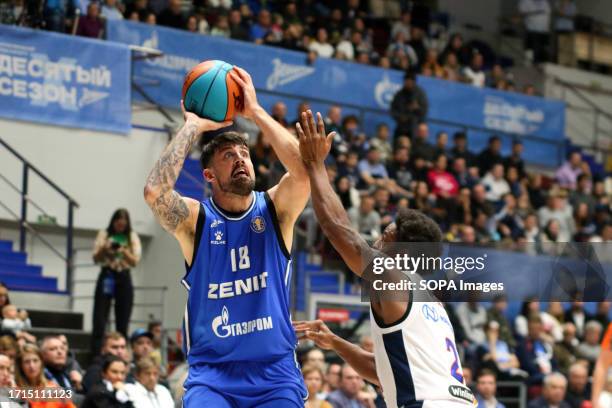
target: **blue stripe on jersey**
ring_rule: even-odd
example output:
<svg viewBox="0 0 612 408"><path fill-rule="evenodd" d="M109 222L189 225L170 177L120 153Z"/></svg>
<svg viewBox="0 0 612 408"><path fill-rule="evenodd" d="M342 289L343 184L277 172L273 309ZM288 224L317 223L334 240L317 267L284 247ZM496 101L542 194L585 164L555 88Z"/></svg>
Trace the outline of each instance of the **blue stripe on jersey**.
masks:
<svg viewBox="0 0 612 408"><path fill-rule="evenodd" d="M192 264L183 280L188 292L187 307L185 313L185 346L189 364L207 363L211 364L240 361L272 361L286 357L293 352L298 341L291 325L289 302L290 255L284 244L273 203L266 192L253 193L253 200L248 210L238 215L227 214L210 199L204 201L199 212L206 214L193 258Z"/></svg>
<svg viewBox="0 0 612 408"><path fill-rule="evenodd" d="M402 329L394 332L388 333L382 335L385 348L392 370L396 389L396 399L398 406L402 406L408 408L418 408L422 407L422 401L416 401L415 389L410 367L407 357L407 353L404 345Z"/></svg>

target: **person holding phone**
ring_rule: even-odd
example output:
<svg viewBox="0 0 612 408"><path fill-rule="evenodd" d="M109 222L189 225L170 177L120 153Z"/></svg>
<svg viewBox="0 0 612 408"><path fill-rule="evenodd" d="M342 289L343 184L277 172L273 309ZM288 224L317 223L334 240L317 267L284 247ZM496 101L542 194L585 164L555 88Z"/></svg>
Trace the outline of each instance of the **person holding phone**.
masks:
<svg viewBox="0 0 612 408"><path fill-rule="evenodd" d="M101 270L96 282L93 316L92 351L96 356L100 351L101 343L109 316L111 301L115 300L114 308L115 310L116 330L127 337L129 322L132 311L134 292L130 273L130 269L137 265L141 256L141 243L137 234L132 230L129 213L126 209L117 209L112 216L107 228L99 231L94 245L93 258L95 263L101 265Z"/></svg>

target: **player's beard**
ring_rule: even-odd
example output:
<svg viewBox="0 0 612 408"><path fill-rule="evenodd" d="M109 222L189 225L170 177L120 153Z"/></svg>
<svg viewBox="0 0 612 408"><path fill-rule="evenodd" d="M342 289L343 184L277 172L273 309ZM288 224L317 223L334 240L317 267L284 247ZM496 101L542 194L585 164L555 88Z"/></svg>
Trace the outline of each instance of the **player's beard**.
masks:
<svg viewBox="0 0 612 408"><path fill-rule="evenodd" d="M251 194L254 189L255 184L255 180L250 177L241 177L237 179L231 179L226 182L220 182L219 187L223 192L237 195L242 196L247 196Z"/></svg>

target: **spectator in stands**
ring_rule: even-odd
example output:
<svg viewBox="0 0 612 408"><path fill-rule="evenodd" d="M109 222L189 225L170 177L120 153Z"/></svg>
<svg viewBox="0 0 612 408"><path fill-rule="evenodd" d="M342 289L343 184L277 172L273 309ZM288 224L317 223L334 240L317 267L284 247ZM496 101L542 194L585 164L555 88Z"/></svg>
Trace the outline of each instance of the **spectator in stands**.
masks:
<svg viewBox="0 0 612 408"><path fill-rule="evenodd" d="M501 139L497 136L491 136L488 141L488 147L481 151L477 158L477 165L482 175L486 174L494 165L499 163L503 164L503 158L501 155Z"/></svg>
<svg viewBox="0 0 612 408"><path fill-rule="evenodd" d="M389 127L384 123L379 123L376 128L376 136L369 141L370 146L374 147L380 152L381 160L386 164L391 158L393 151L392 147L389 141L390 135Z"/></svg>
<svg viewBox="0 0 612 408"><path fill-rule="evenodd" d="M1 327L2 331L8 331L13 333L17 336L19 332L23 332L27 330L31 329L32 325L28 316L24 319L20 315L18 310L16 306L12 304L7 304L2 307L2 320ZM27 341L35 342L35 338L30 335Z"/></svg>
<svg viewBox="0 0 612 408"><path fill-rule="evenodd" d="M325 58L329 58L333 57L334 52L334 48L328 41L328 35L327 31L323 26L317 29L316 35L316 39L312 41L309 46L309 50L317 53L317 56Z"/></svg>
<svg viewBox="0 0 612 408"><path fill-rule="evenodd" d="M565 242L560 237L560 222L556 219L550 219L544 227L541 232L539 238L540 245L542 253L553 256L557 256L561 254L562 248L559 244Z"/></svg>
<svg viewBox="0 0 612 408"><path fill-rule="evenodd" d="M591 389L588 376L588 368L586 364L582 362L579 362L572 365L569 370L567 391L566 393L565 400L571 408L582 408L583 401L589 401L591 394Z"/></svg>
<svg viewBox="0 0 612 408"><path fill-rule="evenodd" d="M249 38L249 32L248 23L243 21L241 12L236 9L232 9L229 14L229 18L230 38L238 40L247 41Z"/></svg>
<svg viewBox="0 0 612 408"><path fill-rule="evenodd" d="M529 296L523 301L521 306L520 313L515 317L514 324L514 330L515 334L519 337L526 337L528 333L528 319L531 314L540 314L540 304L536 296Z"/></svg>
<svg viewBox="0 0 612 408"><path fill-rule="evenodd" d="M450 52L445 55L443 62L443 78L450 81L459 81L461 77L461 73L460 71L461 67L457 58L457 56L454 52Z"/></svg>
<svg viewBox="0 0 612 408"><path fill-rule="evenodd" d="M348 211L348 215L354 228L357 229L365 240L371 243L375 241L380 236L381 230L381 218L374 208L375 202L373 196L367 195L362 197L359 208L352 208Z"/></svg>
<svg viewBox="0 0 612 408"><path fill-rule="evenodd" d="M101 38L104 28L104 23L100 17L100 11L99 4L95 1L90 1L87 7L87 13L85 16L81 16L77 21L77 27L76 34L80 36L88 37L93 38Z"/></svg>
<svg viewBox="0 0 612 408"><path fill-rule="evenodd" d="M590 175L586 174L581 174L577 176L576 183L576 189L570 192L570 202L572 207L576 208L579 204L583 203L587 205L588 209L589 215L593 215L595 210L596 202L595 198L591 192L592 182Z"/></svg>
<svg viewBox="0 0 612 408"><path fill-rule="evenodd" d="M393 23L391 30L391 38L395 38L397 34L401 32L408 41L410 39L411 25L411 15L408 10L404 10L401 15L400 19Z"/></svg>
<svg viewBox="0 0 612 408"><path fill-rule="evenodd" d="M443 67L438 63L438 52L433 48L428 49L426 54L425 59L421 65L421 71L427 70L431 70L432 76L439 78L443 78L445 74Z"/></svg>
<svg viewBox="0 0 612 408"><path fill-rule="evenodd" d="M366 157L359 162L358 167L360 177L360 181L357 187L360 189L371 189L380 186L387 186L389 177L386 168L382 162L380 150L373 146L368 149Z"/></svg>
<svg viewBox="0 0 612 408"><path fill-rule="evenodd" d="M389 190L383 187L379 187L374 191L375 209L381 219L381 231L384 231L387 226L393 222L394 218L394 209L391 205L391 196Z"/></svg>
<svg viewBox="0 0 612 408"><path fill-rule="evenodd" d="M501 240L508 239L517 240L523 233L523 223L518 211L515 197L509 193L503 195L501 202L503 206L495 215L493 218L497 226L496 231L492 231L492 233L498 233Z"/></svg>
<svg viewBox="0 0 612 408"><path fill-rule="evenodd" d="M486 76L486 86L492 88L497 88L499 83L505 83L507 79L506 73L504 71L500 63L495 63L489 72Z"/></svg>
<svg viewBox="0 0 612 408"><path fill-rule="evenodd" d="M349 209L351 208L358 207L360 200L359 192L352 186L350 180L345 176L337 177L335 184L335 189L345 209Z"/></svg>
<svg viewBox="0 0 612 408"><path fill-rule="evenodd" d="M253 41L256 44L262 44L264 39L270 30L272 25L272 17L269 11L265 9L261 9L257 17L257 22L251 26L251 30L249 36L249 40Z"/></svg>
<svg viewBox="0 0 612 408"><path fill-rule="evenodd" d="M0 336L0 355L4 355L8 357L13 361L15 361L20 348L15 335L11 334L4 334Z"/></svg>
<svg viewBox="0 0 612 408"><path fill-rule="evenodd" d="M404 135L408 135L412 136L415 128L417 124L423 122L427 114L428 108L428 104L427 97L423 89L416 84L416 75L412 72L407 72L404 77L404 83L402 88L395 95L392 101L390 111L391 115L396 122L395 136Z"/></svg>
<svg viewBox="0 0 612 408"><path fill-rule="evenodd" d="M474 297L466 302L461 303L456 309L456 313L468 340L475 345L482 345L486 343L485 327L487 322L487 315L486 310Z"/></svg>
<svg viewBox="0 0 612 408"><path fill-rule="evenodd" d="M544 386L543 389L542 396L532 401L528 404L528 408L571 408L564 400L567 387L567 380L561 373L551 373L546 376L543 381Z"/></svg>
<svg viewBox="0 0 612 408"><path fill-rule="evenodd" d="M415 67L418 63L418 58L416 53L413 48L408 44L409 36L406 36L401 30L392 36L393 41L388 44L385 55L389 58L393 66L401 69L405 62L404 70L410 67Z"/></svg>
<svg viewBox="0 0 612 408"><path fill-rule="evenodd" d="M338 173L340 177L347 177L351 183L351 186L356 187L360 187L360 179L359 160L359 156L358 152L350 150L348 153L344 162L339 164Z"/></svg>
<svg viewBox="0 0 612 408"><path fill-rule="evenodd" d="M129 383L125 384L125 392L129 395L129 399L132 403L134 408L147 408L151 407L162 408L174 408L174 402L171 393L165 386L158 384L160 376L159 367L153 359L145 357L137 361L135 368L135 376L136 382L132 384Z"/></svg>
<svg viewBox="0 0 612 408"><path fill-rule="evenodd" d="M557 221L559 225L559 231L558 242L570 242L575 230L574 222L571 205L567 204L566 195L565 191L558 191L560 192L550 194L546 201L547 205L538 210L538 218L541 226L544 227L553 219Z"/></svg>
<svg viewBox="0 0 612 408"><path fill-rule="evenodd" d="M582 158L580 152L576 151L572 151L568 156L567 160L557 171L555 175L560 187L565 188L572 190L576 189L576 184L578 176L583 172L582 162Z"/></svg>
<svg viewBox="0 0 612 408"><path fill-rule="evenodd" d="M562 341L555 344L553 352L554 352L554 358L558 364L559 371L568 376L570 366L575 362L577 353L576 349L579 344L579 341L576 336L576 328L574 324L570 322L563 324L563 337Z"/></svg>
<svg viewBox="0 0 612 408"><path fill-rule="evenodd" d="M528 184L527 189L529 197L529 200L533 208L538 209L545 205L546 201L544 193L542 190L542 178L541 174L530 174L528 177Z"/></svg>
<svg viewBox="0 0 612 408"><path fill-rule="evenodd" d="M0 308L4 307L6 305L11 303L10 300L8 287L2 282L0 282Z"/></svg>
<svg viewBox="0 0 612 408"><path fill-rule="evenodd" d="M157 21L159 25L170 27L178 29L185 29L186 25L186 20L181 7L181 0L168 0L168 5L158 16Z"/></svg>
<svg viewBox="0 0 612 408"><path fill-rule="evenodd" d="M210 32L210 36L215 36L229 38L231 35L231 31L227 14L220 14L214 24Z"/></svg>
<svg viewBox="0 0 612 408"><path fill-rule="evenodd" d="M545 376L553 372L556 367L556 363L553 358L552 348L550 344L542 340L542 320L539 314L534 313L528 316L528 331L527 336L519 341L517 349L517 356L520 362L520 368L529 374L528 385L537 385L541 384Z"/></svg>
<svg viewBox="0 0 612 408"><path fill-rule="evenodd" d="M466 82L476 87L483 88L485 85L486 78L485 74L483 70L483 55L477 52L473 54L470 65L465 67L462 72Z"/></svg>
<svg viewBox="0 0 612 408"><path fill-rule="evenodd" d="M305 408L332 408L332 405L328 402L320 398L320 392L322 391L324 378L322 369L319 365L313 364L305 364L302 368L302 373L306 387L308 391L308 399L305 403Z"/></svg>
<svg viewBox="0 0 612 408"><path fill-rule="evenodd" d="M583 339L585 334L586 324L588 321L592 319L592 316L584 310L584 302L578 298L579 294L576 294L572 302L570 309L567 310L565 314L565 322L571 322L575 325L576 329L576 334L579 339Z"/></svg>
<svg viewBox="0 0 612 408"><path fill-rule="evenodd" d="M436 158L435 154L437 149L428 141L429 135L429 128L427 124L421 121L416 128L416 132L412 148L412 154L415 159L419 158L423 159L428 167Z"/></svg>
<svg viewBox="0 0 612 408"><path fill-rule="evenodd" d="M476 379L476 398L478 402L477 408L506 408L503 404L497 401L496 397L497 387L496 376L494 372L484 368L478 375Z"/></svg>
<svg viewBox="0 0 612 408"><path fill-rule="evenodd" d="M455 54L461 66L466 66L470 64L472 56L472 51L468 47L464 45L462 36L457 32L450 37L449 41L446 46L441 55L441 59L444 61L449 53Z"/></svg>
<svg viewBox="0 0 612 408"><path fill-rule="evenodd" d="M326 398L331 392L335 391L339 388L342 365L337 363L332 362L327 366L327 370L325 375L325 379L321 393L322 398Z"/></svg>
<svg viewBox="0 0 612 408"><path fill-rule="evenodd" d="M525 237L526 242L530 243L534 243L539 242L540 232L538 224L537 216L534 212L530 212L524 217L523 222L523 230ZM533 254L535 250L535 245L531 245L528 249Z"/></svg>
<svg viewBox="0 0 612 408"><path fill-rule="evenodd" d="M467 145L467 133L460 131L462 132L456 132L453 137L453 147L450 151L451 156L455 159L457 158L461 158L465 159L466 165L468 168L472 167L476 165L476 158L474 154L468 150Z"/></svg>
<svg viewBox="0 0 612 408"><path fill-rule="evenodd" d="M555 24L554 26L557 33L570 33L574 32L574 19L577 13L577 8L575 0L557 0L554 2L555 14Z"/></svg>
<svg viewBox="0 0 612 408"><path fill-rule="evenodd" d="M493 299L492 305L487 311L487 322L496 321L499 325L499 338L507 343L511 348L515 347L516 343L510 323L506 316L508 305L507 296L503 295L496 295Z"/></svg>
<svg viewBox="0 0 612 408"><path fill-rule="evenodd" d="M484 186L487 192L486 197L490 202L497 203L501 201L504 195L510 193L510 187L504 176L504 168L501 162L493 165L490 171L486 173L481 182Z"/></svg>
<svg viewBox="0 0 612 408"><path fill-rule="evenodd" d="M453 175L447 171L447 156L444 154L439 154L436 158L434 166L428 173L428 183L433 194L439 199L445 200L457 196L459 192L459 184Z"/></svg>
<svg viewBox="0 0 612 408"><path fill-rule="evenodd" d="M126 362L122 359L113 355L107 355L102 365L102 382L93 386L91 390L89 391L81 408L94 408L109 407L116 408L132 408L133 406L130 396L126 390L125 380L128 369Z"/></svg>
<svg viewBox="0 0 612 408"><path fill-rule="evenodd" d="M43 14L44 26L46 30L60 32L62 33L66 31L67 18L74 16L76 6L74 2L70 0L45 0L42 2L43 6Z"/></svg>
<svg viewBox="0 0 612 408"><path fill-rule="evenodd" d="M130 338L130 344L132 352L133 360L132 364L135 368L135 365L140 359L149 357L153 351L153 334L144 329L140 328L135 330L132 334Z"/></svg>
<svg viewBox="0 0 612 408"><path fill-rule="evenodd" d="M79 391L83 390L82 389L83 377L83 371L79 363L76 358L74 351L69 348L69 344L66 335L62 334L57 336L66 352L67 357L66 362L66 371L68 372L69 378L72 384L79 384Z"/></svg>
<svg viewBox="0 0 612 408"><path fill-rule="evenodd" d="M323 352L321 349L314 347L306 353L305 358L303 362L304 365L314 365L320 367L321 369L325 369L325 357Z"/></svg>
<svg viewBox="0 0 612 408"><path fill-rule="evenodd" d="M118 209L114 213L107 228L98 232L95 243L93 257L95 262L101 265L102 269L97 279L94 302L92 340L92 351L95 355L100 349L101 342L108 318L111 302L114 298L116 329L126 337L133 304L133 287L130 273L130 269L138 264L141 254L141 244L138 235L132 230L129 213L126 209Z"/></svg>
<svg viewBox="0 0 612 408"><path fill-rule="evenodd" d="M586 323L584 331L584 341L580 343L576 350L578 358L583 358L589 362L592 368L593 367L601 351L600 343L599 343L602 333L602 327L600 323L594 320L591 320Z"/></svg>
<svg viewBox="0 0 612 408"><path fill-rule="evenodd" d="M83 388L86 393L95 385L101 383L102 379L102 368L104 360L107 355L114 355L122 359L127 362L129 361L129 356L126 339L120 332L109 332L104 335L100 354L97 354L88 368L83 379Z"/></svg>
<svg viewBox="0 0 612 408"><path fill-rule="evenodd" d="M435 151L434 157L436 157L436 158L441 154L447 155L447 159L448 157L448 133L443 131L439 131L436 136Z"/></svg>
<svg viewBox="0 0 612 408"><path fill-rule="evenodd" d="M479 214L484 214L485 223L489 223L489 217L493 216L495 209L492 203L487 200L487 194L486 189L484 185L479 183L475 185L472 189L471 201L470 205L471 211L471 217L475 220Z"/></svg>
<svg viewBox="0 0 612 408"><path fill-rule="evenodd" d="M124 18L122 14L117 5L117 0L104 0L104 4L102 6L101 12L101 16L107 20L121 20Z"/></svg>
<svg viewBox="0 0 612 408"><path fill-rule="evenodd" d="M61 340L56 336L47 336L42 340L41 344L42 360L44 364L44 372L47 379L52 380L61 387L65 389L80 390L82 387L82 383L73 380L78 380L81 378L70 375L69 367L67 365L67 351L63 345Z"/></svg>
<svg viewBox="0 0 612 408"><path fill-rule="evenodd" d="M517 374L517 370L520 365L517 357L508 343L500 338L500 325L495 321L489 321L486 327L486 342L482 345L480 350L482 355L481 361L486 365L509 378Z"/></svg>
<svg viewBox="0 0 612 408"><path fill-rule="evenodd" d="M603 302L598 302L596 308L596 312L592 319L599 322L602 326L602 328L607 328L610 321L609 317L610 309L612 305L610 301L601 301Z"/></svg>
<svg viewBox="0 0 612 408"><path fill-rule="evenodd" d="M512 144L512 148L511 153L504 161L504 167L507 169L513 167L517 169L519 177L522 181L526 176L525 165L522 155L524 148L523 144L519 139L515 139Z"/></svg>
<svg viewBox="0 0 612 408"><path fill-rule="evenodd" d="M401 147L396 149L393 155L393 159L387 166L387 171L391 180L394 182L394 193L400 195L409 195L409 191L412 189L413 179L409 164L409 148Z"/></svg>
<svg viewBox="0 0 612 408"><path fill-rule="evenodd" d="M43 371L43 355L38 347L28 344L23 347L19 354L15 363L15 373L16 385L21 388L32 390L56 389L59 387L57 383L45 376L45 371ZM75 404L69 399L49 400L32 398L27 400L32 407L41 408L74 408Z"/></svg>
<svg viewBox="0 0 612 408"><path fill-rule="evenodd" d="M523 17L525 26L527 33L525 40L525 48L530 53L527 58L537 63L548 61L549 53L548 53L551 10L550 3L546 0L520 0L518 8Z"/></svg>
<svg viewBox="0 0 612 408"><path fill-rule="evenodd" d="M339 386L339 389L330 393L327 397L327 401L331 404L333 408L346 408L363 407L359 399L358 400L360 392L364 385L363 379L359 375L352 367L345 363L342 368Z"/></svg>

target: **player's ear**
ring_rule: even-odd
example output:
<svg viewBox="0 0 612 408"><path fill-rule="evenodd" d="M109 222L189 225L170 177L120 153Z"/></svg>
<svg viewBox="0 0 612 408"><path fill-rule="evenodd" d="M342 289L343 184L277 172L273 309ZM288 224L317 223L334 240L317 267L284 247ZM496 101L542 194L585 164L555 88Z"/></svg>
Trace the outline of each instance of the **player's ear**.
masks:
<svg viewBox="0 0 612 408"><path fill-rule="evenodd" d="M203 172L204 178L208 183L212 183L212 182L215 178L214 172L209 168L205 168Z"/></svg>

